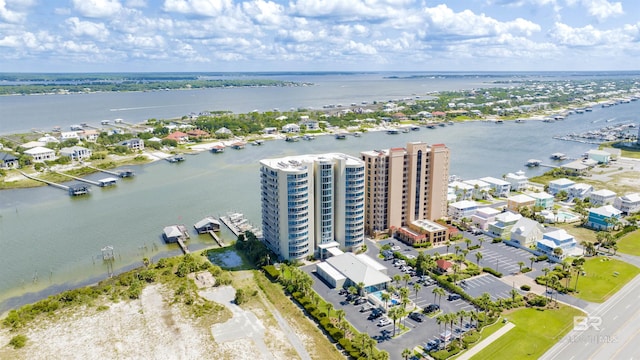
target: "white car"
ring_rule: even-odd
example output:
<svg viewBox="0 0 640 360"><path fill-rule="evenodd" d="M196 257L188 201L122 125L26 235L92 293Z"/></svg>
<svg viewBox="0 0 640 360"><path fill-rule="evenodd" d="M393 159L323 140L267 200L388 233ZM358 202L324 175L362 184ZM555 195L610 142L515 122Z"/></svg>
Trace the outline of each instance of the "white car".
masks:
<svg viewBox="0 0 640 360"><path fill-rule="evenodd" d="M379 327L381 327L389 325L393 322L387 318L384 318L380 319L377 325Z"/></svg>
<svg viewBox="0 0 640 360"><path fill-rule="evenodd" d="M396 245L397 246L393 246L392 245L391 250L396 251L402 250L401 249L401 247Z"/></svg>

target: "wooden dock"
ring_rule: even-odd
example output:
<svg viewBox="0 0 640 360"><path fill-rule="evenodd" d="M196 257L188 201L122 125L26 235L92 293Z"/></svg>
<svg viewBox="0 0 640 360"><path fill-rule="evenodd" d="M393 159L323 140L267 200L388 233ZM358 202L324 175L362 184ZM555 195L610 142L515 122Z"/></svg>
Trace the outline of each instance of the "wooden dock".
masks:
<svg viewBox="0 0 640 360"><path fill-rule="evenodd" d="M179 238L177 241L177 243L185 255L186 254L190 254L190 251L184 242L182 238Z"/></svg>
<svg viewBox="0 0 640 360"><path fill-rule="evenodd" d="M73 179L83 182L93 185L97 186L101 186L103 185L99 182L86 179L63 173L59 172L53 172L60 175L66 176Z"/></svg>
<svg viewBox="0 0 640 360"><path fill-rule="evenodd" d="M210 230L209 229L208 233L216 242L220 247L224 247L225 245L223 241L217 236L214 231Z"/></svg>
<svg viewBox="0 0 640 360"><path fill-rule="evenodd" d="M134 175L133 171L129 170L123 170L116 172L95 167L91 166L87 166L88 168L101 172L112 175L117 176L121 178L129 177L133 177Z"/></svg>
<svg viewBox="0 0 640 360"><path fill-rule="evenodd" d="M31 179L37 181L42 182L50 186L58 188L67 191L69 191L71 187L60 184L59 184L46 180L34 177L27 174L21 171L19 171L22 175L29 179Z"/></svg>

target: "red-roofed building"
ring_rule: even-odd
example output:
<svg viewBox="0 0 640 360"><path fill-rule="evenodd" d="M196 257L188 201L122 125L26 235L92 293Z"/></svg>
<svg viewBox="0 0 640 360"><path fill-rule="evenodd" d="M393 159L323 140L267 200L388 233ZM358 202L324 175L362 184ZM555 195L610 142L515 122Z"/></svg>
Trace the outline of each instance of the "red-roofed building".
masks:
<svg viewBox="0 0 640 360"><path fill-rule="evenodd" d="M165 137L165 139L178 141L177 142L180 144L185 143L189 140L189 135L185 133L178 131L172 133Z"/></svg>
<svg viewBox="0 0 640 360"><path fill-rule="evenodd" d="M440 273L447 273L450 268L451 268L452 264L452 263L448 261L443 259L440 259L436 261L437 269Z"/></svg>
<svg viewBox="0 0 640 360"><path fill-rule="evenodd" d="M432 116L437 116L442 117L446 116L446 113L441 111L434 111L433 113L432 111Z"/></svg>
<svg viewBox="0 0 640 360"><path fill-rule="evenodd" d="M205 138L210 136L210 134L206 131L198 129L192 129L194 130L189 130L187 133L188 136L194 138Z"/></svg>

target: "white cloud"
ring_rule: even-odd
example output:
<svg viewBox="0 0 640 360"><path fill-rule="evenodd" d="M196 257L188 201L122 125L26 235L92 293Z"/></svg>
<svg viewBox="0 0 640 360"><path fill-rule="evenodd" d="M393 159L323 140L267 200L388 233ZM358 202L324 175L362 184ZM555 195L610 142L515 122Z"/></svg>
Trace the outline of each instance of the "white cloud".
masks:
<svg viewBox="0 0 640 360"><path fill-rule="evenodd" d="M14 1L9 3L5 0L0 0L0 20L10 23L19 23L25 20L27 14L24 12L24 8L30 6L32 2L30 1Z"/></svg>
<svg viewBox="0 0 640 360"><path fill-rule="evenodd" d="M232 8L232 0L165 0L163 7L165 11L178 13L213 17L222 14L224 11Z"/></svg>
<svg viewBox="0 0 640 360"><path fill-rule="evenodd" d="M103 23L97 23L86 21L81 21L78 17L73 17L66 20L66 24L70 26L70 31L73 35L81 37L84 36L88 36L92 38L104 41L109 37L109 31Z"/></svg>
<svg viewBox="0 0 640 360"><path fill-rule="evenodd" d="M82 15L86 17L95 18L107 18L111 17L115 15L123 9L122 6L118 0L73 0L74 9Z"/></svg>
<svg viewBox="0 0 640 360"><path fill-rule="evenodd" d="M619 2L612 3L606 0L580 0L581 4L585 7L590 15L595 17L601 21L606 19L610 17L624 14L623 8L621 3Z"/></svg>
<svg viewBox="0 0 640 360"><path fill-rule="evenodd" d="M268 25L284 25L287 19L285 18L284 11L284 7L281 5L270 1L256 0L257 1L245 2L242 3L242 8L248 16L255 20L258 23Z"/></svg>
<svg viewBox="0 0 640 360"><path fill-rule="evenodd" d="M634 26L624 26L621 28L606 30L600 30L591 25L579 28L574 28L562 23L556 23L553 29L549 32L550 37L562 45L570 47L583 47L606 48L615 48L624 49L633 45L631 44L637 36L638 32L638 28Z"/></svg>

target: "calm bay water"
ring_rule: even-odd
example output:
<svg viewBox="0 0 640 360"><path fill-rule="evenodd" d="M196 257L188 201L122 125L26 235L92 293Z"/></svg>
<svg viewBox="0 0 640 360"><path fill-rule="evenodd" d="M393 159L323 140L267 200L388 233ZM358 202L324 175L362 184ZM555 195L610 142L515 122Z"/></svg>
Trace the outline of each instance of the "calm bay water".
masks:
<svg viewBox="0 0 640 360"><path fill-rule="evenodd" d="M339 141L330 136L318 137L315 141L291 143L280 141L268 141L262 146L250 146L240 151L228 149L224 154L203 153L187 157L184 163L172 164L162 161L133 168L138 175L133 179L120 181L116 187L107 189L95 188L89 197L71 199L64 191L48 187L0 192L0 262L3 266L0 282L0 311L55 291L98 279L107 273L100 257L100 249L108 245L115 246L116 268L126 268L140 263L143 257L155 257L178 252L177 247L164 244L160 237L163 227L172 224L184 224L189 228L206 215L221 215L229 211L243 211L252 223L260 224L259 168L258 159L308 153L339 152L356 155L361 151L401 146L410 141L424 141L428 143L445 143L451 150L451 173L468 179L484 176L498 176L524 168L523 164L528 158L548 159L552 152L562 152L576 158L596 145L552 140L552 136L593 129L620 123L638 122L640 103L636 102L606 109L595 108L593 112L570 116L564 121L549 123L534 121L523 124L507 123L500 125L488 122L475 122L418 131L393 136L380 132L373 132ZM349 99L326 98L315 100L319 103L350 103L383 96L384 89L374 89L362 97L358 92L362 90L354 84ZM252 89L237 94L245 99L256 90L277 98L272 92L301 90L306 88ZM77 99L106 96L163 96L169 92L152 93L79 95ZM214 245L212 239L193 235L189 245L193 249ZM544 169L525 169L528 175L540 174ZM28 98L43 99L55 96L16 97L20 102ZM88 178L99 179L109 175L95 174ZM103 105L125 108L122 103ZM404 96L399 92L382 97ZM85 100L78 100L76 105L82 107ZM199 111L206 108L195 107L189 111ZM231 239L230 233L223 233L225 239ZM277 106L285 109L281 98ZM413 87L406 95L418 92ZM300 106L303 100L297 99L295 106ZM174 92L181 96L190 92ZM66 100L74 97L60 96Z"/></svg>

